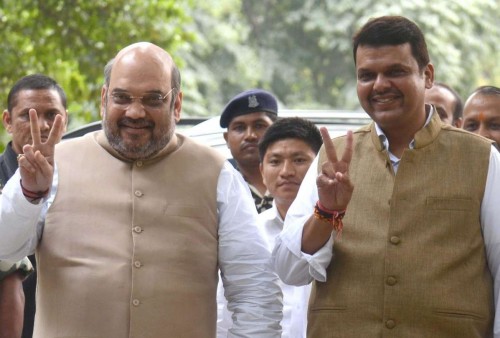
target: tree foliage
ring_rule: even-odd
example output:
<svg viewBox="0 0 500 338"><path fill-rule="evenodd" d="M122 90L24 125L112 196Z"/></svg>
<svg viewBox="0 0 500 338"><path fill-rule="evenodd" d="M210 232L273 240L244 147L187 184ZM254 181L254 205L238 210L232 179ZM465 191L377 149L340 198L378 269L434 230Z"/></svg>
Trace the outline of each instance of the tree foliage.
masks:
<svg viewBox="0 0 500 338"><path fill-rule="evenodd" d="M177 0L146 1L132 2L124 0L107 1L103 0L88 1L84 0L5 0L0 2L0 30L2 34L2 47L0 51L0 59L2 63L0 70L0 94L6 107L7 93L16 80L29 73L43 73L56 79L67 92L72 126L76 126L99 118L100 91L103 83L103 67L120 49L131 43L139 41L150 41L174 52L183 44L192 40L192 34L183 29L184 24L191 19L185 14L184 6L190 3L185 1L182 7Z"/></svg>
<svg viewBox="0 0 500 338"><path fill-rule="evenodd" d="M469 0L459 1L437 0L405 0L397 2L389 0L359 0L354 2L349 0L292 0L288 1L270 0L262 1L242 0L243 14L250 27L250 42L254 49L259 51L262 64L271 75L270 87L287 105L297 107L314 106L352 108L357 106L355 91L355 78L351 42L352 35L370 18L382 15L403 15L415 21L421 28L426 36L431 59L435 66L437 80L447 83L458 90L464 97L477 85L487 83L493 84L498 82L500 52L497 46L500 39L500 27L498 23L499 3L494 0Z"/></svg>

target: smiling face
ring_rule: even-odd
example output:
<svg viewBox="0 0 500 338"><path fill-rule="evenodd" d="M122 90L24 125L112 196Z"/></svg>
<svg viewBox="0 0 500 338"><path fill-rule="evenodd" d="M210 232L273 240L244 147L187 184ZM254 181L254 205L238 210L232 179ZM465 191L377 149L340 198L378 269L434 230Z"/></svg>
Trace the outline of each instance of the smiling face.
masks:
<svg viewBox="0 0 500 338"><path fill-rule="evenodd" d="M256 112L251 114L241 115L233 118L229 124L227 131L223 135L234 159L235 159L239 167L250 167L254 166L258 167L259 161L258 143L267 129L273 122L265 112Z"/></svg>
<svg viewBox="0 0 500 338"><path fill-rule="evenodd" d="M171 89L171 77L172 61L167 53L158 47L150 44L139 44L118 55L112 69L108 88L104 85L101 96L101 107L103 114L103 128L112 147L124 157L131 160L144 159L152 157L167 145L171 139L180 116L182 98L182 94L174 90L168 94ZM152 96L165 97L160 104L154 106L148 105L148 100L143 98ZM123 104L123 97L134 97L129 104Z"/></svg>
<svg viewBox="0 0 500 338"><path fill-rule="evenodd" d="M67 113L63 105L61 98L56 90L43 89L39 90L20 90L16 95L15 103L10 112L6 110L3 113L3 124L8 133L12 135L12 146L14 151L18 154L23 152L22 149L24 145L32 143L29 114L29 109L33 108L37 111L38 121L42 142L47 139L54 122L57 115L62 115L66 121Z"/></svg>
<svg viewBox="0 0 500 338"><path fill-rule="evenodd" d="M269 145L265 153L260 167L264 182L268 190L273 197L278 208L283 207L286 211L295 198L306 173L314 159L316 154L306 142L298 139L289 138L277 141Z"/></svg>
<svg viewBox="0 0 500 338"><path fill-rule="evenodd" d="M464 107L463 118L463 129L480 135L495 141L496 143L500 145L500 95L489 95L475 94L468 99Z"/></svg>
<svg viewBox="0 0 500 338"><path fill-rule="evenodd" d="M410 44L406 43L402 45L374 47L360 45L357 50L356 58L357 90L359 100L362 107L386 133L396 133L402 130L414 129L413 133L422 127L426 117L424 101L425 89L432 86L434 70L431 64L426 65L423 70L419 70L418 64L412 54Z"/></svg>

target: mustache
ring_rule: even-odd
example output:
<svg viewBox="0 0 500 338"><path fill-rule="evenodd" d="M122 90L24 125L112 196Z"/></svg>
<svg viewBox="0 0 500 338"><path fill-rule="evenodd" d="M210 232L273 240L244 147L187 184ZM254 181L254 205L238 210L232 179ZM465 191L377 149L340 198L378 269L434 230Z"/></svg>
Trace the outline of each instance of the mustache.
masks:
<svg viewBox="0 0 500 338"><path fill-rule="evenodd" d="M247 148L251 146L258 146L258 142L245 142L241 145L240 149L242 149L242 150Z"/></svg>
<svg viewBox="0 0 500 338"><path fill-rule="evenodd" d="M142 118L138 119L134 119L127 117L122 117L122 118L118 120L117 124L120 126L130 127L137 128L154 128L155 124L153 121Z"/></svg>

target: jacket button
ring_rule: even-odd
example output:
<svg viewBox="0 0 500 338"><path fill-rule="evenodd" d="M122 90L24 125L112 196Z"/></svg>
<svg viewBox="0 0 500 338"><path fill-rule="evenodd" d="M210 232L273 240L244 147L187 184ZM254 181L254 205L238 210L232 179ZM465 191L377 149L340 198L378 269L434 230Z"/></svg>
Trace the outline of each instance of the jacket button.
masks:
<svg viewBox="0 0 500 338"><path fill-rule="evenodd" d="M395 321L393 320L388 320L385 322L385 326L389 329L393 329L396 325Z"/></svg>
<svg viewBox="0 0 500 338"><path fill-rule="evenodd" d="M134 265L136 268L139 268L143 265L142 264L140 261L136 261L135 260Z"/></svg>
<svg viewBox="0 0 500 338"><path fill-rule="evenodd" d="M137 190L134 192L135 196L140 197L144 196L143 195L143 193L139 190Z"/></svg>
<svg viewBox="0 0 500 338"><path fill-rule="evenodd" d="M133 231L137 233L141 233L143 231L141 227L139 226L135 226L133 229Z"/></svg>
<svg viewBox="0 0 500 338"><path fill-rule="evenodd" d="M386 283L391 286L392 286L396 284L397 283L397 279L393 276L389 276L388 278L387 276Z"/></svg>
<svg viewBox="0 0 500 338"><path fill-rule="evenodd" d="M140 302L138 299L134 299L133 301L132 299L132 304L135 306L139 306Z"/></svg>
<svg viewBox="0 0 500 338"><path fill-rule="evenodd" d="M396 236L391 236L390 241L391 243L395 245L399 244L401 240L400 241L400 237Z"/></svg>

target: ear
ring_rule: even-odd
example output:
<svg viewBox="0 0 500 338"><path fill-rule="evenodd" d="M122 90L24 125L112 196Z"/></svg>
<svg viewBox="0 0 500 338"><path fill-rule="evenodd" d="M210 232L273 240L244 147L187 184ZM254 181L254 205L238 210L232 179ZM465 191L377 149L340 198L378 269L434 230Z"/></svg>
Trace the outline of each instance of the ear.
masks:
<svg viewBox="0 0 500 338"><path fill-rule="evenodd" d="M107 103L106 101L107 97L107 87L104 85L101 90L101 100L100 111L100 115L101 119L103 118Z"/></svg>
<svg viewBox="0 0 500 338"><path fill-rule="evenodd" d="M223 136L226 142L227 145L228 141L228 133L226 130L224 133L223 131Z"/></svg>
<svg viewBox="0 0 500 338"><path fill-rule="evenodd" d="M179 121L181 117L181 113L182 103L183 93L184 92L180 91L179 92L175 98L174 112L174 116L176 123L179 122Z"/></svg>
<svg viewBox="0 0 500 338"><path fill-rule="evenodd" d="M425 88L429 89L433 86L434 80L434 68L432 64L430 62L424 69L425 84Z"/></svg>
<svg viewBox="0 0 500 338"><path fill-rule="evenodd" d="M4 127L9 134L12 134L12 121L11 116L8 110L5 110L4 109L2 118Z"/></svg>
<svg viewBox="0 0 500 338"><path fill-rule="evenodd" d="M267 190L267 184L263 171L263 164L261 161L259 164L259 168L263 182L266 187Z"/></svg>
<svg viewBox="0 0 500 338"><path fill-rule="evenodd" d="M453 121L453 125L458 128L462 128L463 123L463 119L461 118L459 118Z"/></svg>
<svg viewBox="0 0 500 338"><path fill-rule="evenodd" d="M67 130L67 127L69 123L69 117L68 112L69 111L65 110L64 115L64 122L63 129L62 133L64 134Z"/></svg>

